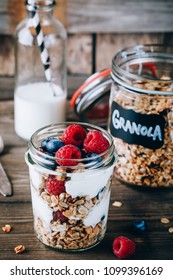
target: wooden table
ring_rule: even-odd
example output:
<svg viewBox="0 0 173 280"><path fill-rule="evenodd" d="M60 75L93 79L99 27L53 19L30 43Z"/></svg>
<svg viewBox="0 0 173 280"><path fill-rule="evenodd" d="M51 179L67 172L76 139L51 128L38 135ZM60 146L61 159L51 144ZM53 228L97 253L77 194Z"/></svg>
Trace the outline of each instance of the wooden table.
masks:
<svg viewBox="0 0 173 280"><path fill-rule="evenodd" d="M5 101L0 101L0 131L5 143L5 150L0 159L13 185L13 196L9 197L0 196L0 259L5 260L29 259L32 260L41 259L48 260L46 259L91 260L115 260L112 250L112 243L115 237L122 235L126 236L134 240L136 244L136 251L131 259L147 260L154 259L173 259L173 234L169 233L168 229L173 226L173 190L148 190L140 188L136 189L128 187L122 184L114 179L113 181L108 223L107 232L103 241L97 246L92 249L78 253L66 253L53 250L45 246L37 239L33 229L33 219L28 171L28 169L24 159L24 155L27 143L21 139L15 134L13 126L13 100L7 100ZM147 226L147 230L141 233L134 231L133 222L139 218L145 221ZM21 254L14 253L14 247L20 244L26 246L26 251ZM13 226L11 233L3 233L2 228L5 224L9 224ZM111 204L115 201L122 201L122 207L116 207ZM163 217L167 217L170 221L168 224L164 224L159 220ZM75 120L73 113L69 111L68 119Z"/></svg>

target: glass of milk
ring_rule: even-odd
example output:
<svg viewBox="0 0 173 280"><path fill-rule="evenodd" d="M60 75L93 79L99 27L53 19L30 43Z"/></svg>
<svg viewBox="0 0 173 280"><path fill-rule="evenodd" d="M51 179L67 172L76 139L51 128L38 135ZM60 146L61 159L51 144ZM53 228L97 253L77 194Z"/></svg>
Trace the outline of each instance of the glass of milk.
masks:
<svg viewBox="0 0 173 280"><path fill-rule="evenodd" d="M83 126L87 133L92 130L99 130L109 142L110 146L102 153L97 156L93 155L88 160L83 150L84 156L80 159L73 159L73 162L76 161L76 165L66 167L54 164L58 158L44 153L41 147L42 140L53 138L61 139L61 136L64 131L71 123L62 123L56 125L48 126L41 129L34 133L29 142L29 145L25 155L26 162L29 168L30 182L34 220L34 228L38 238L42 242L46 245L53 248L65 251L83 251L99 244L104 237L106 231L110 197L112 176L116 159L117 159L115 149L111 135L103 129L93 125L84 123L75 123ZM63 187L55 193L57 184Z"/></svg>
<svg viewBox="0 0 173 280"><path fill-rule="evenodd" d="M33 133L41 127L50 124L65 121L66 113L66 83L66 32L62 24L53 16L54 2L53 0L47 1L42 1L36 0L32 6L32 1L26 1L26 7L27 15L25 19L17 26L15 38L15 64L16 68L15 75L14 110L14 124L16 133L24 139L28 141ZM34 26L33 12L35 8L35 4L41 26L41 30L43 34L43 45L38 46L39 35ZM47 78L46 73L42 58L46 56L44 51L46 51L50 61L47 66L49 69L50 75L50 79Z"/></svg>

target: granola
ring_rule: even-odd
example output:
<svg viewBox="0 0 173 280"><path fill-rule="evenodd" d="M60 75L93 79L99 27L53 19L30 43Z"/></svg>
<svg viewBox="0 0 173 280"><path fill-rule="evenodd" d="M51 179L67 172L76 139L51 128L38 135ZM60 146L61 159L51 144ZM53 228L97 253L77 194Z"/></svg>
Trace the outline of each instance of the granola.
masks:
<svg viewBox="0 0 173 280"><path fill-rule="evenodd" d="M114 141L118 155L118 159L115 165L116 171L115 171L117 178L127 183L134 185L154 187L152 188L161 187L168 187L173 186L173 143L172 139L173 135L173 100L172 96L166 95L134 94L132 98L132 94L126 91L118 93L114 96L114 101L124 109L131 109L135 112L146 115L154 114L162 116L165 120L164 133L164 141L162 147L155 149L151 149L138 144L129 144L124 140L114 137ZM144 90L157 91L165 91L163 92L173 91L173 87L168 79L164 78L165 82L154 81L147 82L143 81L138 81L133 85L137 88L140 88Z"/></svg>
<svg viewBox="0 0 173 280"><path fill-rule="evenodd" d="M34 211L34 227L38 237L43 243L51 247L64 250L83 250L86 248L91 247L95 245L102 240L105 234L106 228L107 216L103 215L98 221L98 222L91 225L87 223L88 216L92 214L94 208L100 206L103 200L107 201L109 206L110 190L112 176L108 181L106 186L94 197L90 198L87 196L78 196L73 198L68 192L64 192L57 196L49 194L42 182L39 188L32 186L33 209ZM39 212L35 208L34 197L41 199L42 205ZM45 211L43 216L40 210L47 207L47 210L45 210L50 212L49 219L45 218ZM65 218L61 220L61 217L56 220L53 215L58 211L62 214ZM47 178L46 178L44 174L39 176L45 177L40 180L45 183ZM36 201L37 205L41 202ZM64 178L65 181L70 179ZM106 209L103 210L106 212Z"/></svg>
<svg viewBox="0 0 173 280"><path fill-rule="evenodd" d="M9 233L11 231L12 227L11 225L7 224L6 225L2 227L2 230L7 233Z"/></svg>
<svg viewBox="0 0 173 280"><path fill-rule="evenodd" d="M25 246L23 245L19 245L15 247L14 250L16 254L23 253L21 252L25 251Z"/></svg>

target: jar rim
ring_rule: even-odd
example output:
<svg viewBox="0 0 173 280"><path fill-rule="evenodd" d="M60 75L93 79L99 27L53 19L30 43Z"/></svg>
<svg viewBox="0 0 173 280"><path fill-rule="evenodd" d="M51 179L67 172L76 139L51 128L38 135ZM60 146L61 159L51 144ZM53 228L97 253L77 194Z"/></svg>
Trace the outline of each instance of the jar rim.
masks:
<svg viewBox="0 0 173 280"><path fill-rule="evenodd" d="M86 79L82 85L74 92L70 101L70 105L79 118L84 122L87 122L95 124L99 126L106 127L107 125L108 111L107 106L111 88L112 80L110 73L110 68L107 68L94 73Z"/></svg>
<svg viewBox="0 0 173 280"><path fill-rule="evenodd" d="M75 91L70 101L70 104L73 109L75 108L76 103L80 102L78 101L79 97L81 99L83 96L80 95L89 94L87 93L92 91L90 90L95 90L99 87L98 86L102 85L103 82L111 80L110 79L110 70L111 69L107 68L93 74L87 78L83 84ZM94 99L98 99L100 96L98 96Z"/></svg>
<svg viewBox="0 0 173 280"><path fill-rule="evenodd" d="M54 7L56 4L55 0L47 0L41 1L43 0L33 1L33 4L32 1L26 0L25 3L26 6L28 11L32 11L35 10L35 6L38 9L50 9L54 8ZM36 3L37 2L39 3Z"/></svg>
<svg viewBox="0 0 173 280"><path fill-rule="evenodd" d="M142 89L138 87L133 86L133 82L140 81L144 80L144 77L141 75L132 73L122 68L126 63L130 63L130 61L136 62L140 63L151 63L155 62L159 58L159 62L171 62L172 66L171 69L173 69L173 46L166 46L159 44L145 44L141 45L138 45L122 49L118 51L112 59L112 64L111 75L113 80L122 86L134 92L139 93L159 95L173 95L173 89L170 91L161 91ZM158 79L156 76L154 81L159 81L159 83L163 83L167 82L169 84L173 85L173 76L170 80L166 80ZM145 81L150 82L154 80L145 76Z"/></svg>
<svg viewBox="0 0 173 280"><path fill-rule="evenodd" d="M115 150L113 139L111 135L107 131L100 127L91 124L79 122L75 122L75 124L83 126L85 129L87 126L89 130L96 129L100 131L101 131L108 140L110 144L109 148L104 152L100 154L89 159L85 157L80 159L74 159L72 160L76 162L76 166L57 166L62 169L66 169L69 168L73 170L75 169L79 169L79 163L81 168L84 167L88 170L92 169L105 168L112 162L117 158L117 154ZM38 150L38 147L36 143L36 137L39 136L44 135L44 139L43 137L42 140L45 139L45 135L50 137L50 136L54 137L49 133L58 134L58 129L56 133L56 128L62 129L68 126L69 125L74 124L74 122L63 122L59 124L46 125L48 126L43 127L38 130L32 135L28 144L28 148L27 153L29 152L33 162L35 162L39 165L43 164L41 163L50 164L51 159L52 160L63 160L56 157L45 154L42 152ZM96 161L99 157L103 157L103 161L102 164L98 162L96 165ZM86 162L93 158L93 163L92 161L88 163ZM39 142L40 142L41 138L40 137ZM64 159L67 160L69 159Z"/></svg>

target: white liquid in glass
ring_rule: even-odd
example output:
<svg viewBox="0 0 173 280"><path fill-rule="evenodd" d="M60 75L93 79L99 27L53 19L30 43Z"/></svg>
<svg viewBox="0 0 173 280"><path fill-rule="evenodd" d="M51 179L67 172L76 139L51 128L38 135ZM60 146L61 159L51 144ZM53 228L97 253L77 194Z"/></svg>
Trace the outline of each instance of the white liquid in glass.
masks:
<svg viewBox="0 0 173 280"><path fill-rule="evenodd" d="M44 126L61 122L65 121L66 113L66 95L59 86L53 85L53 89L50 83L39 82L41 83L34 83L20 86L16 89L14 97L14 107L15 129L16 133L25 140L29 140L33 133L40 128ZM57 94L54 96L53 92Z"/></svg>

